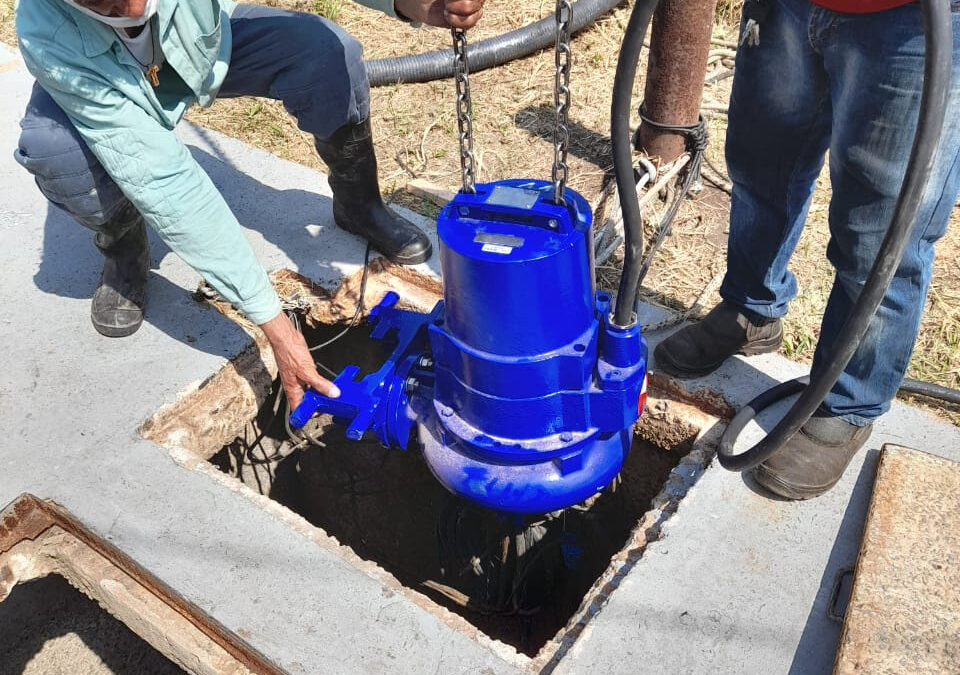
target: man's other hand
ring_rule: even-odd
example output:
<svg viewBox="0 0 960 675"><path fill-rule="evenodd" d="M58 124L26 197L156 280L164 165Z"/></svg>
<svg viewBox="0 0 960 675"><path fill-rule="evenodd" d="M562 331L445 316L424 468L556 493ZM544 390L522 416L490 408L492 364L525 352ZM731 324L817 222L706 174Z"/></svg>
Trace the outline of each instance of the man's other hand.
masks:
<svg viewBox="0 0 960 675"><path fill-rule="evenodd" d="M395 10L401 15L414 22L418 22L437 27L468 29L474 26L482 16L484 0L395 0Z"/></svg>
<svg viewBox="0 0 960 675"><path fill-rule="evenodd" d="M305 388L309 386L322 395L334 398L340 395L338 388L329 381L320 376L302 335L293 325L287 316L282 312L260 327L267 337L273 350L284 391L290 403L291 410L297 407L303 399Z"/></svg>

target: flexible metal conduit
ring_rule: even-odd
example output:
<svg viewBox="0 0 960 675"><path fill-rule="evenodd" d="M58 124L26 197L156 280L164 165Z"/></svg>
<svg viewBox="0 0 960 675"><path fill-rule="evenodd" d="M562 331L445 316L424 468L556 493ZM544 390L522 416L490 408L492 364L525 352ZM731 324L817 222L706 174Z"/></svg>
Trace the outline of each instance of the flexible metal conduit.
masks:
<svg viewBox="0 0 960 675"><path fill-rule="evenodd" d="M513 31L469 45L466 49L471 72L476 72L498 66L533 53L554 44L556 37L556 18L552 15ZM370 87L386 86L403 83L425 82L453 77L453 51L448 49L426 53L365 61ZM573 4L571 31L576 32L590 25L599 18L614 9L623 0L579 0Z"/></svg>

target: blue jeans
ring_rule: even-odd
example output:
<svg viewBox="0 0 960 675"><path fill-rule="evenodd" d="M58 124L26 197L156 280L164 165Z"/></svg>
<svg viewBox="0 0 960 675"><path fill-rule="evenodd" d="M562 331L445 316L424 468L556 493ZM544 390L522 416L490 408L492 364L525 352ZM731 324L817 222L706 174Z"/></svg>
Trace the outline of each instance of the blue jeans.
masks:
<svg viewBox="0 0 960 675"><path fill-rule="evenodd" d="M291 12L254 5L237 5L231 20L233 46L229 70L219 93L220 97L257 96L279 99L296 119L301 129L323 140L343 125L364 121L369 113L369 86L362 58L362 47L357 41L335 24L316 15ZM22 132L14 158L35 176L38 187L49 200L73 216L80 224L114 238L122 236L118 228L129 226L129 218L120 223L114 216L123 212L129 202L85 144L63 111L39 85L35 85L21 125Z"/></svg>
<svg viewBox="0 0 960 675"><path fill-rule="evenodd" d="M771 0L771 11L760 27L760 45L741 47L737 56L725 153L733 186L726 275L720 292L723 299L762 317L783 317L798 288L788 264L804 225L818 174L829 149L832 196L829 212L830 239L827 254L836 274L823 319L813 369L825 360L870 271L891 218L913 140L919 108L924 49L920 7L916 3L873 14L842 14L814 5L808 0ZM862 427L887 410L905 374L917 333L930 280L935 241L943 235L960 189L960 2L953 2L954 63L947 119L933 173L906 251L894 279L858 350L823 404L826 412Z"/></svg>

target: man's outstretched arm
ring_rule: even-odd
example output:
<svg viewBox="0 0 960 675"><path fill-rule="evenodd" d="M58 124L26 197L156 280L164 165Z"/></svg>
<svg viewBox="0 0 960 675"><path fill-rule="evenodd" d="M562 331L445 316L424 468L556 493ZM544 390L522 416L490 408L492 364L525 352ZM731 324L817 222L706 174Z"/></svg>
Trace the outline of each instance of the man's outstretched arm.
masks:
<svg viewBox="0 0 960 675"><path fill-rule="evenodd" d="M52 60L49 47L39 63L29 49L23 49L25 61L36 79L65 112L95 156L148 223L172 249L253 322L264 328L275 354L284 388L294 407L299 403L304 388L310 385L322 394L337 395L336 388L318 374L305 344L282 311L275 292L237 220L215 186L175 134L163 126L88 67L64 67L69 61ZM60 46L74 36L64 35ZM66 25L58 33L71 32Z"/></svg>

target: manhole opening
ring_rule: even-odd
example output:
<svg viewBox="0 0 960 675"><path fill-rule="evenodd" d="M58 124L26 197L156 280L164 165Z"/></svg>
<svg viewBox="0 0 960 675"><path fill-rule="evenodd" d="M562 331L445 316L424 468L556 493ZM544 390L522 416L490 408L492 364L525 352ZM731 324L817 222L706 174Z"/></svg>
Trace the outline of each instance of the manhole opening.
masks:
<svg viewBox="0 0 960 675"><path fill-rule="evenodd" d="M0 603L0 672L21 675L41 675L47 673L86 673L92 675L139 675L145 673L156 675L181 675L185 672L92 600L71 586L61 575L50 576L17 584L6 599Z"/></svg>
<svg viewBox="0 0 960 675"><path fill-rule="evenodd" d="M435 480L416 448L406 452L384 449L374 438L348 441L340 428L328 420L320 420L313 434L326 445L296 448L287 435L277 381L265 401L241 435L209 459L217 468L306 518L364 559L374 562L405 584L465 618L484 633L532 657L570 621L590 589L625 543L676 465L690 448L690 442L667 450L637 439L617 484L586 505L522 523L455 499ZM384 360L384 345L369 338L369 328L363 322L316 356L334 373L351 363L360 367L363 374L374 371ZM322 343L342 331L342 323L304 329L308 344Z"/></svg>

